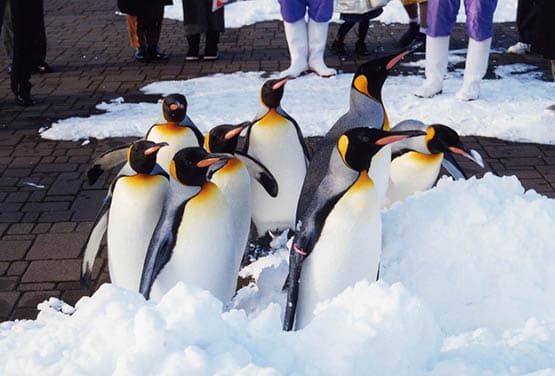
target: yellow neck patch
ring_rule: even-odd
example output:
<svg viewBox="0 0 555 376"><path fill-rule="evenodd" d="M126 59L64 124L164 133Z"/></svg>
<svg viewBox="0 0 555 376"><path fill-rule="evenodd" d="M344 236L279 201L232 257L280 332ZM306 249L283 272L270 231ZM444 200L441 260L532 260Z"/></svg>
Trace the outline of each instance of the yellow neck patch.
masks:
<svg viewBox="0 0 555 376"><path fill-rule="evenodd" d="M348 137L346 135L342 135L339 139L337 144L338 150L345 164L348 165L347 161L346 160L346 153L348 149L349 141Z"/></svg>
<svg viewBox="0 0 555 376"><path fill-rule="evenodd" d="M229 160L228 160L224 166L216 172L218 174L223 173L225 174L232 173L238 170L243 164L238 158L234 158Z"/></svg>
<svg viewBox="0 0 555 376"><path fill-rule="evenodd" d="M160 134L165 135L171 135L178 134L184 132L188 132L189 128L185 126L181 126L177 123L172 122L168 122L168 123L161 124L156 126L157 129Z"/></svg>
<svg viewBox="0 0 555 376"><path fill-rule="evenodd" d="M209 153L211 153L210 147L209 144L210 134L210 130L206 135L204 139L204 146L205 150Z"/></svg>
<svg viewBox="0 0 555 376"><path fill-rule="evenodd" d="M176 169L174 160L171 160L170 165L170 173L174 180L179 181L176 174Z"/></svg>
<svg viewBox="0 0 555 376"><path fill-rule="evenodd" d="M130 146L127 151L127 159L130 164L131 162L130 157L132 146Z"/></svg>
<svg viewBox="0 0 555 376"><path fill-rule="evenodd" d="M281 115L274 109L270 109L266 115L259 120L256 124L256 125L263 126L268 126L281 125L286 123L286 119Z"/></svg>
<svg viewBox="0 0 555 376"><path fill-rule="evenodd" d="M384 113L384 122L383 127L382 129L386 131L390 131L390 122L387 113L385 109L386 108L382 106Z"/></svg>
<svg viewBox="0 0 555 376"><path fill-rule="evenodd" d="M410 157L414 160L418 162L426 164L428 163L432 163L441 161L443 157L443 153L433 154L427 154L416 152L410 152Z"/></svg>
<svg viewBox="0 0 555 376"><path fill-rule="evenodd" d="M364 190L374 187L374 183L372 179L368 175L367 171L364 171L360 172L359 176L355 182L351 187L349 190L351 191L355 191Z"/></svg>

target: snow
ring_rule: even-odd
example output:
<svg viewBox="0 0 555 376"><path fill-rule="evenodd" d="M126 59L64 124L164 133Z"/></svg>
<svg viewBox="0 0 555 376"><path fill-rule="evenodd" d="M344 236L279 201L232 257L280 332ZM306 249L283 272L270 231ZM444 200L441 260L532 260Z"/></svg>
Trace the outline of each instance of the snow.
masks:
<svg viewBox="0 0 555 376"><path fill-rule="evenodd" d="M263 21L282 20L281 16L279 4L277 0L250 0L248 1L239 1L225 6L225 24L226 28L237 28ZM384 8L384 12L376 20L385 24L396 23L408 23L408 17L400 1L398 0L392 0ZM517 0L503 0L498 2L496 10L494 14L494 22L513 22L516 18L516 10ZM174 5L165 7L165 18L183 21L183 15L182 2L179 0L175 0ZM464 6L461 4L460 10L457 18L457 22L464 22L465 18ZM334 12L332 22L339 22L339 14Z"/></svg>
<svg viewBox="0 0 555 376"><path fill-rule="evenodd" d="M252 275L256 282L240 290L232 302L222 312L222 303L207 292L190 285L178 284L157 303L147 302L138 294L105 283L92 297L83 297L73 309L54 298L40 305L41 311L36 321L26 320L0 323L0 374L33 374L56 375L91 374L140 375L216 374L269 375L301 374L305 375L555 375L555 238L551 235L555 224L555 201L531 191L526 192L516 177L497 177L487 173L483 178L457 182L444 177L435 188L412 196L383 212L383 243L382 276L379 282L360 281L334 298L319 305L316 318L304 329L297 332L281 332L281 321L285 299L281 286L287 272L287 251L283 250L259 260L242 271L243 276Z"/></svg>
<svg viewBox="0 0 555 376"><path fill-rule="evenodd" d="M468 102L461 102L455 99L455 93L462 84L462 69L456 69L448 74L444 84L444 94L430 99L421 99L414 96L413 92L423 81L423 75L388 77L383 90L383 99L392 123L411 118L418 119L427 123L441 123L452 127L461 135L489 136L511 141L555 144L555 111L545 109L554 103L555 83L539 80L535 66L520 64L495 67L498 79L482 80L480 100ZM142 89L144 93L165 95L176 92L184 94L189 102L188 114L202 131L206 132L213 126L225 123L239 123L253 118L259 109L259 90L264 81L263 72L238 72L231 74L219 74L182 81L166 81L149 84ZM348 94L353 74L340 74L333 78L320 78L313 73L287 82L282 103L284 109L297 120L305 136L323 135L348 108ZM60 140L79 140L91 137L102 138L108 137L143 136L150 126L161 118L161 105L154 103L125 103L122 97L109 102L100 103L97 108L108 112L84 118L70 118L58 121L40 134L44 138ZM450 64L456 64L465 53L464 49L450 52ZM406 65L423 68L423 59Z"/></svg>

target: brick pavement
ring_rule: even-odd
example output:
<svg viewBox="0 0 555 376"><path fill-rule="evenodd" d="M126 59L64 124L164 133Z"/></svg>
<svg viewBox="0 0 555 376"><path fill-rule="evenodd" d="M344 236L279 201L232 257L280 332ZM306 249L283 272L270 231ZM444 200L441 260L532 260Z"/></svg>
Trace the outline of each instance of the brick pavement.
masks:
<svg viewBox="0 0 555 376"><path fill-rule="evenodd" d="M36 106L25 108L15 107L9 87L9 77L3 68L0 73L0 320L36 317L36 304L49 297L60 297L71 304L92 291L82 289L78 281L81 248L92 225L96 211L114 174L103 176L93 187L83 183L83 175L92 157L130 139L107 139L89 143L43 140L38 135L37 129L59 119L97 113L96 104L122 95L128 101L156 101L159 97L140 93L139 89L152 81L185 79L213 73L259 70L275 71L285 69L289 63L282 27L279 22L265 22L239 29L228 30L222 37L220 60L212 62L185 62L186 45L181 23L165 19L161 46L173 55L168 62L153 64L138 64L133 60L131 49L127 47L125 19L115 14L115 1L101 0L86 3L51 0L45 3L48 40L48 62L56 69L54 73L33 76L33 95L40 101ZM482 153L489 171L499 175L516 174L527 188L531 188L555 198L555 146L513 143L482 137L466 137L465 142ZM405 25L376 25L368 35L369 46L376 53L393 51L395 38L403 32ZM494 47L507 47L517 38L514 23L496 24ZM93 290L108 279L104 249L93 271ZM360 61L352 60L341 62L334 56L327 56L328 63L345 71L353 71ZM494 65L521 62L522 58L493 53L490 60ZM462 26L458 25L453 40L453 48L464 48L466 44ZM540 70L548 77L548 65L541 59L529 55L524 61L541 66ZM472 164L461 161L471 174L482 174ZM3 54L0 58L0 67L5 67L7 62ZM350 33L349 43L354 44L354 33ZM332 24L330 33L334 34L337 26Z"/></svg>

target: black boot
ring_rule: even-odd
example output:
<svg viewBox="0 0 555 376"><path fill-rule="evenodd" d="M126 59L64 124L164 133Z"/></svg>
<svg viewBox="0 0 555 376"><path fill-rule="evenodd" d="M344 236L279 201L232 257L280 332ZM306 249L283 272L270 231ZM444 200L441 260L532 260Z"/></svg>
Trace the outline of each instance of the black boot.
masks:
<svg viewBox="0 0 555 376"><path fill-rule="evenodd" d="M206 34L206 41L204 57L205 60L216 60L218 57L219 32L211 31L207 31Z"/></svg>
<svg viewBox="0 0 555 376"><path fill-rule="evenodd" d="M30 86L28 87L23 87L22 85L18 85L15 87L16 85L12 85L12 90L16 98L16 103L21 106L30 106L35 104L35 102L31 96L30 93Z"/></svg>
<svg viewBox="0 0 555 376"><path fill-rule="evenodd" d="M362 40L358 40L355 45L355 53L359 56L369 56L370 54L364 41Z"/></svg>
<svg viewBox="0 0 555 376"><path fill-rule="evenodd" d="M199 60L199 50L200 38L200 34L195 34L193 35L187 36L188 46L189 46L188 51L186 55L186 60L191 61L195 60Z"/></svg>
<svg viewBox="0 0 555 376"><path fill-rule="evenodd" d="M401 37L398 42L400 46L405 47L409 45L417 36L419 33L419 24L415 22L411 22L408 29Z"/></svg>
<svg viewBox="0 0 555 376"><path fill-rule="evenodd" d="M147 50L148 58L151 60L161 61L168 60L169 57L168 54L163 53L159 50L158 46L149 46Z"/></svg>
<svg viewBox="0 0 555 376"><path fill-rule="evenodd" d="M332 44L331 47L332 52L333 52L338 56L341 58L346 58L348 55L347 51L346 51L344 42L341 40L335 39Z"/></svg>
<svg viewBox="0 0 555 376"><path fill-rule="evenodd" d="M147 55L146 50L144 47L140 47L136 49L135 53L134 57L135 56L136 61L141 62L147 62Z"/></svg>

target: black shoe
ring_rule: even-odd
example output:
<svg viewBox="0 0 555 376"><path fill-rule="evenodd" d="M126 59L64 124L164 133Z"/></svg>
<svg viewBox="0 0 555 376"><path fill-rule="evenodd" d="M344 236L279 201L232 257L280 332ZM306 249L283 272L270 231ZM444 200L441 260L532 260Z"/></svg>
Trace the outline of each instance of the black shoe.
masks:
<svg viewBox="0 0 555 376"><path fill-rule="evenodd" d="M144 47L141 47L137 48L134 55L137 62L146 62L148 61L146 52Z"/></svg>
<svg viewBox="0 0 555 376"><path fill-rule="evenodd" d="M405 47L409 45L417 36L419 33L419 24L414 22L411 22L408 29L401 37L398 42L400 46Z"/></svg>
<svg viewBox="0 0 555 376"><path fill-rule="evenodd" d="M158 46L152 46L154 47L149 47L147 51L149 59L151 60L162 61L168 60L169 56L168 54L163 53L159 50Z"/></svg>
<svg viewBox="0 0 555 376"><path fill-rule="evenodd" d="M344 58L348 56L348 54L345 48L344 42L336 39L332 44L331 48L332 52L333 52L341 58Z"/></svg>
<svg viewBox="0 0 555 376"><path fill-rule="evenodd" d="M193 35L187 36L188 46L189 46L187 54L185 59L188 61L192 61L199 60L199 52L200 34L195 34Z"/></svg>
<svg viewBox="0 0 555 376"><path fill-rule="evenodd" d="M35 104L35 102L31 96L29 95L31 94L23 94L21 93L16 95L16 103L21 106L30 106Z"/></svg>
<svg viewBox="0 0 555 376"><path fill-rule="evenodd" d="M39 74L49 73L53 72L52 68L45 62L41 62L36 65L33 70L33 73L41 73Z"/></svg>
<svg viewBox="0 0 555 376"><path fill-rule="evenodd" d="M371 54L368 50L366 44L365 45L364 41L357 41L355 45L355 53L359 56L368 56Z"/></svg>

